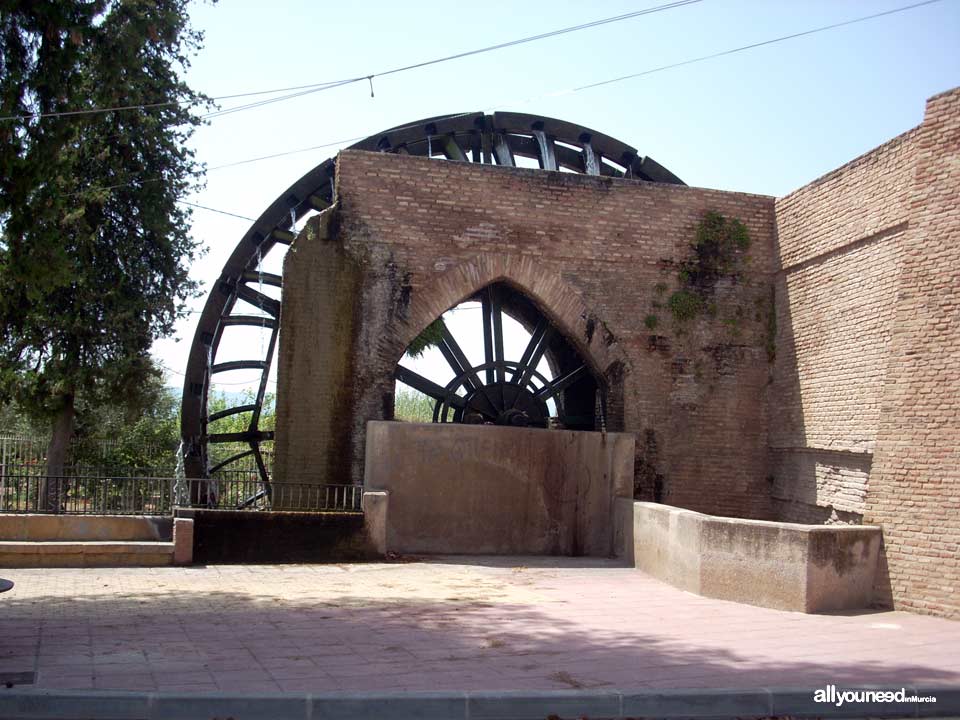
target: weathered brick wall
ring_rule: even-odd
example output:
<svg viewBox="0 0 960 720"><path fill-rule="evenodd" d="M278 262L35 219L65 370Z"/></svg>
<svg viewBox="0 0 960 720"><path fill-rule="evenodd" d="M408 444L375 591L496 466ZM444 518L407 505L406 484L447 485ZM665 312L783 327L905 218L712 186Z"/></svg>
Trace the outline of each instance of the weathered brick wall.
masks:
<svg viewBox="0 0 960 720"><path fill-rule="evenodd" d="M408 342L439 314L493 281L507 280L534 300L611 386L610 429L638 432L638 485L641 496L711 513L755 517L770 516L765 398L769 377L764 311L769 307L774 259L773 198L669 185L347 151L338 158L338 201L329 241L342 247L362 271L355 315L351 416L339 418L350 427L354 481L361 480L366 420L388 418L392 409L393 371ZM751 309L741 324L706 315L680 325L661 305L678 284L677 264L689 257L696 226L707 209L742 219L753 239L747 276L741 283L723 282L716 288L715 303L722 308L738 304ZM285 286L278 393L294 427L301 405L322 403L326 398L304 392L310 380L284 358L300 340L287 323L292 305L309 314L314 290L300 282ZM298 456L281 461L282 437L277 446L278 467L310 467L321 463L306 444L298 448ZM659 316L655 331L645 325L651 313ZM304 232L293 247L311 242ZM304 259L319 255L305 250Z"/></svg>
<svg viewBox="0 0 960 720"><path fill-rule="evenodd" d="M902 241L909 214L908 201L914 166L912 147L916 131L910 131L776 202L779 267L776 277L777 332L769 430L774 503L782 520L805 522L861 522L880 413L880 406L899 271Z"/></svg>
<svg viewBox="0 0 960 720"><path fill-rule="evenodd" d="M896 302L877 439L876 458L870 480L865 518L883 525L886 554L886 576L881 587L895 606L960 618L960 88L928 100L925 119L915 139L916 166L910 196L910 225L904 237L899 289Z"/></svg>
<svg viewBox="0 0 960 720"><path fill-rule="evenodd" d="M876 599L884 604L953 616L960 614L960 376L957 287L960 280L960 89L931 99L924 124L776 202L779 267L776 280L778 326L773 381L770 393L770 456L774 503L781 519L812 522L869 522L883 525L886 551Z"/></svg>

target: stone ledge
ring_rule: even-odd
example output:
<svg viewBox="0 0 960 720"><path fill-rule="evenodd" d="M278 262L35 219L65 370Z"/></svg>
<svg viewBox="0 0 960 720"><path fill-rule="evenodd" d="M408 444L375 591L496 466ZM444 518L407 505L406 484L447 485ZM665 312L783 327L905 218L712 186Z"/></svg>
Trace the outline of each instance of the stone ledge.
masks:
<svg viewBox="0 0 960 720"><path fill-rule="evenodd" d="M811 525L713 516L662 504L619 499L616 514L616 553L639 569L674 586L704 596L784 610L816 612L865 608L870 605L882 538L882 530L875 526Z"/></svg>
<svg viewBox="0 0 960 720"><path fill-rule="evenodd" d="M26 513L22 514L0 514L0 540L15 541L169 541L172 535L172 519L166 516L118 515L85 515Z"/></svg>
<svg viewBox="0 0 960 720"><path fill-rule="evenodd" d="M0 567L104 567L127 566L160 566L172 564L174 559L174 542L106 541L39 541L33 542L11 541L0 541Z"/></svg>

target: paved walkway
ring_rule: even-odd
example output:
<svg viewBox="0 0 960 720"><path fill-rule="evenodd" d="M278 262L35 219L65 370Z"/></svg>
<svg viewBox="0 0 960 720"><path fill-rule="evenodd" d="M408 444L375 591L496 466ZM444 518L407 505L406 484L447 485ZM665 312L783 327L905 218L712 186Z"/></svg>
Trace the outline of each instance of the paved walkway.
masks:
<svg viewBox="0 0 960 720"><path fill-rule="evenodd" d="M427 562L386 564L257 566L218 566L190 568L3 570L17 587L0 597L0 671L36 671L38 688L184 691L491 690L499 689L820 687L830 684L942 685L960 683L960 623L899 612L825 616L776 611L697 597L610 562L557 558L434 558Z"/></svg>

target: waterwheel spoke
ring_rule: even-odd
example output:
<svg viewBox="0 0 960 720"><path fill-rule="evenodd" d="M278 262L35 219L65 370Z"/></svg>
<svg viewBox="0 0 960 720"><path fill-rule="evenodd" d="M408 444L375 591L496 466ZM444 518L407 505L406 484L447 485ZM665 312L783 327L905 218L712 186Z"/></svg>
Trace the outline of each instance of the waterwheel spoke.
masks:
<svg viewBox="0 0 960 720"><path fill-rule="evenodd" d="M493 384L495 376L495 369L493 363L495 363L494 352L492 324L491 320L492 312L491 296L489 291L481 294L481 306L483 321L482 325L484 346L484 352L485 364L490 366L485 369L485 378L487 384Z"/></svg>
<svg viewBox="0 0 960 720"><path fill-rule="evenodd" d="M519 366L511 378L512 383L525 387L530 381L546 350L552 330L550 325L546 318L541 318L534 330L519 362Z"/></svg>
<svg viewBox="0 0 960 720"><path fill-rule="evenodd" d="M585 375L587 372L586 366L581 365L574 370L546 385L537 391L534 396L539 400L545 400L552 397L556 399L565 389Z"/></svg>
<svg viewBox="0 0 960 720"><path fill-rule="evenodd" d="M514 157L505 136L501 133L496 133L494 140L494 155L498 165L506 167L515 167L515 162Z"/></svg>
<svg viewBox="0 0 960 720"><path fill-rule="evenodd" d="M540 130L533 130L532 133L537 143L538 149L538 159L541 169L552 171L558 170L557 165L554 142L552 138L548 137L544 131Z"/></svg>
<svg viewBox="0 0 960 720"><path fill-rule="evenodd" d="M266 467L260 447L259 442L251 442L250 446L254 456L263 488L269 497L271 493L270 477Z"/></svg>
<svg viewBox="0 0 960 720"><path fill-rule="evenodd" d="M496 380L499 384L505 382L504 350L502 300L499 292L495 285L488 289L491 301L491 322L493 330L494 358L496 364Z"/></svg>
<svg viewBox="0 0 960 720"><path fill-rule="evenodd" d="M395 378L418 391L440 402L445 402L453 407L462 408L466 406L464 399L434 382L411 370L398 364L395 373Z"/></svg>

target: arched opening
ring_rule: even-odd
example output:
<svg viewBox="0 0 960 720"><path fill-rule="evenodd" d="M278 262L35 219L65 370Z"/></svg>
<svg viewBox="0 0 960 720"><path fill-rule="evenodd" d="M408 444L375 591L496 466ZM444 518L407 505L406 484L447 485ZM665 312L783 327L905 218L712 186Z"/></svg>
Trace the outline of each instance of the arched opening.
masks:
<svg viewBox="0 0 960 720"><path fill-rule="evenodd" d="M604 389L586 360L530 298L507 282L499 281L486 286L442 314L411 342L396 369L395 419L426 422L480 424L596 431L603 427Z"/></svg>

